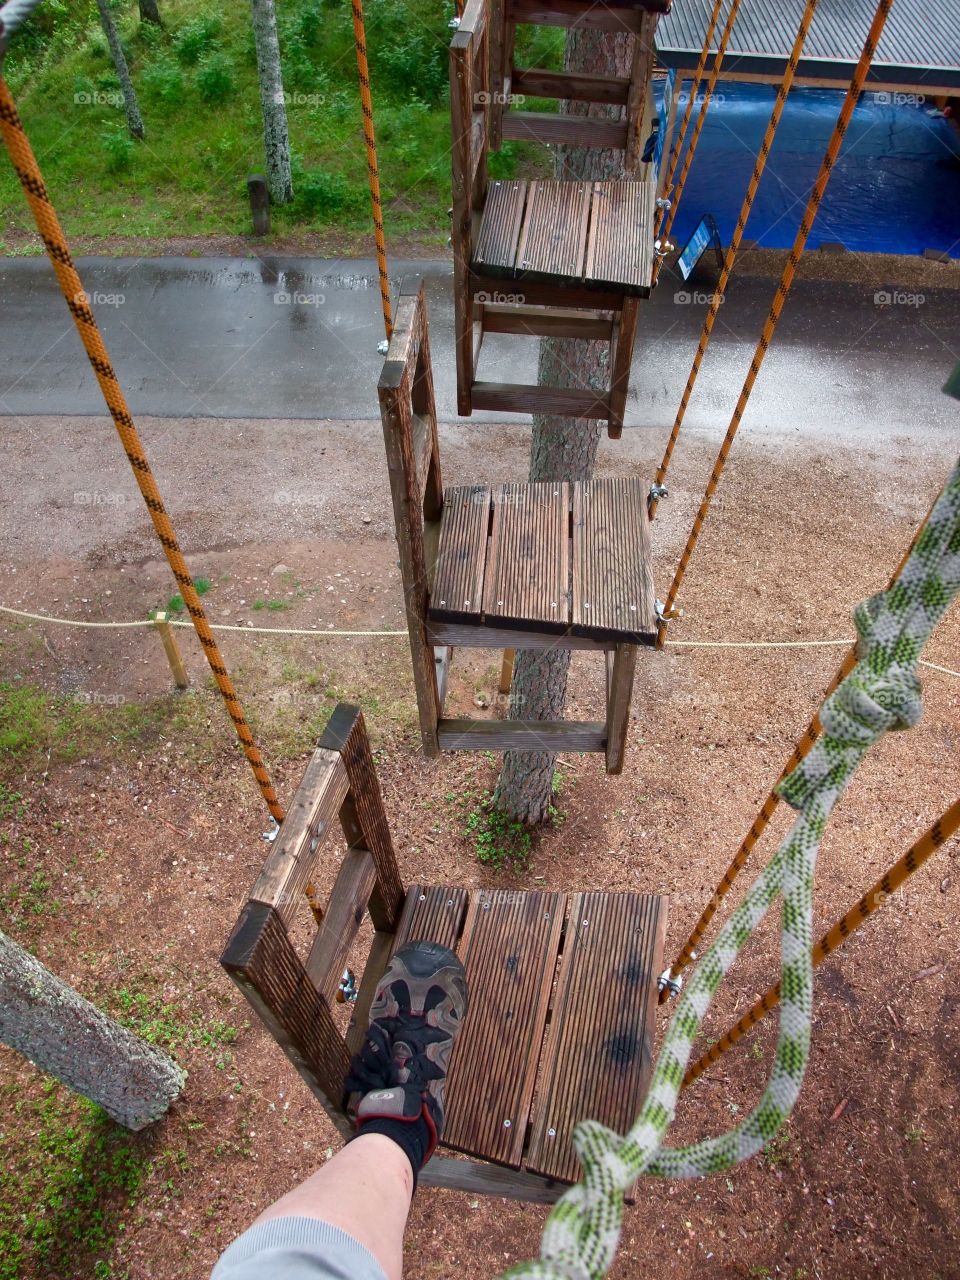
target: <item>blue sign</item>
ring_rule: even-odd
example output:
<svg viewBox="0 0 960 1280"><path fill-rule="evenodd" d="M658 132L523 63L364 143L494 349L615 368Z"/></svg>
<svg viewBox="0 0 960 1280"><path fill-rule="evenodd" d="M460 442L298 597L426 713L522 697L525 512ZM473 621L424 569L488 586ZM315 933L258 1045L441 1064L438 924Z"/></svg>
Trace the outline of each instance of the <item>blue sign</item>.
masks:
<svg viewBox="0 0 960 1280"><path fill-rule="evenodd" d="M689 278L705 250L713 244L719 255L721 248L717 226L712 215L706 214L702 218L678 258L677 265L684 280Z"/></svg>
<svg viewBox="0 0 960 1280"><path fill-rule="evenodd" d="M672 67L667 73L659 116L659 122L654 151L653 160L654 174L659 175L664 154L666 137L678 72Z"/></svg>

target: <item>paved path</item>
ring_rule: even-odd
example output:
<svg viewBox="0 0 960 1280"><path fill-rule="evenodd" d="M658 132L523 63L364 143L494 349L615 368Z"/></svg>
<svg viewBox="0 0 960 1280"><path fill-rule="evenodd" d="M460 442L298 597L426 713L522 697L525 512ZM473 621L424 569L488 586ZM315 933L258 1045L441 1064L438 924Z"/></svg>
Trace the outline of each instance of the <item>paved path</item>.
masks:
<svg viewBox="0 0 960 1280"><path fill-rule="evenodd" d="M103 327L109 349L134 413L164 416L281 419L367 419L377 417L378 340L382 335L375 267L369 260L155 258L143 259L80 259L79 269ZM950 404L938 391L960 353L960 298L955 290L927 289L921 300L902 289L888 305L877 305L873 284L800 281L796 284L747 418L774 431L876 432L945 424ZM0 372L0 414L102 415L102 401L48 265L42 258L0 261L4 360ZM665 274L651 302L643 306L627 426L663 428L679 399L705 311L705 301ZM722 308L690 416L691 426L711 425L729 416L772 295L772 280L741 276ZM444 420L455 419L452 336L451 268L449 262L394 263L394 283L420 272L427 278L439 413ZM519 382L535 380L536 342L493 336L484 348L487 378Z"/></svg>

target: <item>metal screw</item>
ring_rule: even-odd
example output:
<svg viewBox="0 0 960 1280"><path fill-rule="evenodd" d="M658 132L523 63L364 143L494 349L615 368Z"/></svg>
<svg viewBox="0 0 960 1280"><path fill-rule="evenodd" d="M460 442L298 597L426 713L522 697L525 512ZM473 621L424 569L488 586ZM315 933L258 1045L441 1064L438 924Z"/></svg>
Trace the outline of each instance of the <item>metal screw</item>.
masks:
<svg viewBox="0 0 960 1280"><path fill-rule="evenodd" d="M581 927L587 927L589 924L589 920L585 919L581 922Z"/></svg>
<svg viewBox="0 0 960 1280"><path fill-rule="evenodd" d="M483 909L485 910L489 910L491 905L489 901L484 901L483 905Z"/></svg>
<svg viewBox="0 0 960 1280"><path fill-rule="evenodd" d="M552 1127L548 1129L548 1137L552 1138L556 1136L556 1129Z"/></svg>
<svg viewBox="0 0 960 1280"><path fill-rule="evenodd" d="M422 902L426 900L426 894L422 893L419 900Z"/></svg>
<svg viewBox="0 0 960 1280"><path fill-rule="evenodd" d="M543 917L546 921L550 919L550 914L549 912L545 912Z"/></svg>
<svg viewBox="0 0 960 1280"><path fill-rule="evenodd" d="M453 899L448 899L447 904L448 908L453 906Z"/></svg>
<svg viewBox="0 0 960 1280"><path fill-rule="evenodd" d="M505 1119L503 1122L503 1127L509 1129L513 1122L509 1119Z"/></svg>

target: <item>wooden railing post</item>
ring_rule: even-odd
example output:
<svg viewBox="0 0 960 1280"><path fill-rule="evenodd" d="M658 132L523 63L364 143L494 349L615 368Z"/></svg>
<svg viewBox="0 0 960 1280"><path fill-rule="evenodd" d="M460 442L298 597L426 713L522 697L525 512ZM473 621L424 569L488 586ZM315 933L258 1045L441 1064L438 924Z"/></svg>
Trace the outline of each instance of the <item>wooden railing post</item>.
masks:
<svg viewBox="0 0 960 1280"><path fill-rule="evenodd" d="M182 690L189 687L189 678L167 615L163 610L154 615L154 625L160 637L177 688Z"/></svg>

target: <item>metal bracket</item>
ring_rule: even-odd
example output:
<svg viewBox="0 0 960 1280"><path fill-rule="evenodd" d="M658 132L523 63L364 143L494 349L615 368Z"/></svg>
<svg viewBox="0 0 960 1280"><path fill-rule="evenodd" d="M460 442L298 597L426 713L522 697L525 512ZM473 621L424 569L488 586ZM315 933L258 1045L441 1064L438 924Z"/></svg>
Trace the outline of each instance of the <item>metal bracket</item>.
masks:
<svg viewBox="0 0 960 1280"><path fill-rule="evenodd" d="M657 483L653 483L650 488L648 498L654 500L659 500L668 496L669 491L666 485Z"/></svg>
<svg viewBox="0 0 960 1280"><path fill-rule="evenodd" d="M262 832L262 838L266 841L272 843L277 839L280 829L280 825L275 819L271 817L272 826L269 830Z"/></svg>
<svg viewBox="0 0 960 1280"><path fill-rule="evenodd" d="M663 601L658 598L655 601L655 616L658 623L662 625L666 625L673 619L683 617L683 610L674 608L669 615L665 614L666 607Z"/></svg>
<svg viewBox="0 0 960 1280"><path fill-rule="evenodd" d="M377 347L377 353L383 356L387 355L389 348L389 340L385 338L385 339L379 341Z"/></svg>
<svg viewBox="0 0 960 1280"><path fill-rule="evenodd" d="M658 992L668 991L670 998L680 994L683 982L683 974L674 979L671 974L671 970L668 966L658 978Z"/></svg>
<svg viewBox="0 0 960 1280"><path fill-rule="evenodd" d="M656 208L663 210L669 210L672 206L672 200L665 197L657 197L656 202Z"/></svg>
<svg viewBox="0 0 960 1280"><path fill-rule="evenodd" d="M675 243L668 239L663 239L657 238L654 243L655 255L661 259L666 257L676 249Z"/></svg>
<svg viewBox="0 0 960 1280"><path fill-rule="evenodd" d="M448 28L452 30L458 30L461 23L461 18L458 16L453 16L448 22Z"/></svg>

